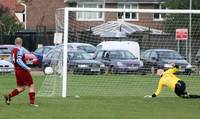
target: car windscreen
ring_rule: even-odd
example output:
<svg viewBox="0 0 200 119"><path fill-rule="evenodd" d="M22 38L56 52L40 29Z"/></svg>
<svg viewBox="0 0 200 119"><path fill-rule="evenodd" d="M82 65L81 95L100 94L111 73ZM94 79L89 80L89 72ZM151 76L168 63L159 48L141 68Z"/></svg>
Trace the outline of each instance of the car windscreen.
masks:
<svg viewBox="0 0 200 119"><path fill-rule="evenodd" d="M3 49L7 49L6 52L9 51L10 54L12 50L15 46L11 46L13 47L1 48ZM29 52L26 48L22 47L24 52L24 53L29 54L30 54L30 50Z"/></svg>
<svg viewBox="0 0 200 119"><path fill-rule="evenodd" d="M91 57L88 53L82 52L68 52L68 58L71 60L91 60L92 59L92 55Z"/></svg>
<svg viewBox="0 0 200 119"><path fill-rule="evenodd" d="M88 53L95 53L96 49L95 47L91 46L81 45L83 46L77 46L77 49L80 50L84 51Z"/></svg>
<svg viewBox="0 0 200 119"><path fill-rule="evenodd" d="M128 51L111 51L110 54L110 59L136 59L136 57Z"/></svg>
<svg viewBox="0 0 200 119"><path fill-rule="evenodd" d="M158 51L157 54L158 55L158 59L165 59L178 60L182 60L183 58L181 55L174 51Z"/></svg>
<svg viewBox="0 0 200 119"><path fill-rule="evenodd" d="M0 48L0 54L10 54L10 50L7 48Z"/></svg>

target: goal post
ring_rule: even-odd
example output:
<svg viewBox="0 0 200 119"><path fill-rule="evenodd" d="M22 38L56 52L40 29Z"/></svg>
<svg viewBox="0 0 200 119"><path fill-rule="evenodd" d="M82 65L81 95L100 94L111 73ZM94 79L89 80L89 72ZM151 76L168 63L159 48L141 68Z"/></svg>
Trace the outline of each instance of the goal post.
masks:
<svg viewBox="0 0 200 119"><path fill-rule="evenodd" d="M68 59L67 52L64 52L63 61L63 80L61 81L63 81L62 85L63 83L62 88L62 97L66 97L67 95L67 71L66 73L67 69L67 60L65 59ZM68 29L69 25L69 10L65 8L64 17L64 51L67 51L68 50L67 46L68 42L68 31L69 27Z"/></svg>
<svg viewBox="0 0 200 119"><path fill-rule="evenodd" d="M70 42L87 43L96 46L100 43L104 41L129 41L138 42L140 49L140 56L143 57L143 51L150 49L168 49L176 51L180 50L180 54L188 60L188 64L195 65L195 54L200 44L198 40L200 36L200 31L198 22L200 22L200 10L179 10L165 9L161 10L153 9L127 9L105 8L80 8L66 7L62 9L64 12L64 16L61 24L64 24L63 29L64 36L63 43L63 51L69 51L68 43ZM108 96L140 96L146 94L145 89L150 90L155 90L155 80L151 81L147 80L148 76L141 76L140 74L132 75L121 72L124 74L114 72L110 74L85 75L69 74L69 68L67 64L68 52L63 52L62 67L62 72L60 77L62 80L62 84L60 92L62 97L64 97L77 94L82 96ZM187 36L188 34L188 40L180 40L176 38L176 29L188 29ZM189 20L191 20L188 16L191 14L195 17L192 17L192 25L189 25ZM119 67L124 64L119 61L116 63ZM154 19L154 14L160 14L156 16L160 19ZM188 41L192 42L192 46L188 45ZM155 78L152 74L148 72L149 76ZM137 92L138 90L142 90L140 95ZM148 64L139 64L143 67ZM122 18L119 18L120 14L118 13L122 13ZM150 86L146 85L149 83L153 85ZM147 21L152 18L154 20ZM129 69L133 69L133 67L129 67ZM186 65L185 68L186 68L190 65ZM49 81L48 78L44 81ZM126 78L122 81L121 78ZM139 77L141 80L136 79ZM116 47L119 47L116 43ZM145 70L148 68L142 68ZM86 80L82 79L86 77ZM165 65L167 66L168 61ZM151 65L150 69L153 67Z"/></svg>

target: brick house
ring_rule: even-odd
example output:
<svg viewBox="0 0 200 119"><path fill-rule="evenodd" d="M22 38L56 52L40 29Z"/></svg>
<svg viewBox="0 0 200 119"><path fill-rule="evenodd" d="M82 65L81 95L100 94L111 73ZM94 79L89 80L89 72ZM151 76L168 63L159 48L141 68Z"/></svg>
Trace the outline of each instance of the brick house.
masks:
<svg viewBox="0 0 200 119"><path fill-rule="evenodd" d="M24 46L31 51L34 51L38 46L38 44L48 45L52 45L53 43L54 34L55 30L55 15L56 9L65 7L64 6L64 1L62 0L0 0L0 5L1 5L10 9L11 14L20 22L24 24L26 23L26 30L17 32L12 36L8 36L0 37L1 42L2 44L7 43L13 43L13 39L18 36L19 37L21 37L27 40L24 40Z"/></svg>
<svg viewBox="0 0 200 119"><path fill-rule="evenodd" d="M81 12L82 13L78 13L78 15L75 15L72 17L76 18L78 26L77 26L78 28L80 24L84 24L84 26L93 27L91 26L96 26L103 23L101 22L104 21L115 21L123 18L121 17L124 16L124 20L127 22L134 23L140 25L144 25L148 27L155 28L155 26L159 27L160 23L163 19L161 15L162 14L155 14L135 13L104 13L106 14L100 13L92 14ZM94 0L96 1L90 0L64 0L65 4L65 6L83 8L119 8L124 9L122 8L131 9L165 9L162 5L160 1L161 0ZM148 20L147 18L148 16Z"/></svg>
<svg viewBox="0 0 200 119"><path fill-rule="evenodd" d="M10 9L11 14L12 14L16 17L19 22L24 24L25 22L25 14L28 14L26 15L27 21L27 30L35 30L37 26L44 27L45 27L46 30L55 30L55 13L56 9L65 7L64 6L64 1L62 0L18 0L18 1L22 1L24 4L24 6L17 2L17 0L0 0L0 4ZM25 6L27 7L25 12Z"/></svg>
<svg viewBox="0 0 200 119"><path fill-rule="evenodd" d="M96 26L101 25L105 22L110 21L115 21L122 20L122 19L126 22L151 28L160 29L161 23L163 20L162 15L157 13L156 14L138 13L127 13L129 12L123 13L108 13L96 12L92 13L88 12L79 12L75 13L73 12L68 15L70 15L69 24L71 35L70 33L69 42L72 38L72 41L76 41L76 42L80 41L85 42L91 41L92 44L96 44L102 41L102 40L106 40L107 38L104 37L99 37L95 35L87 33L88 29L90 29ZM130 9L165 9L160 1L161 0L94 0L96 1L90 0L64 0L65 4L65 6L71 7L86 8L111 8ZM142 35L141 34L137 35L131 34L127 37L129 41L130 40L133 40L138 42L142 44L143 40L145 43L148 39L149 41L150 35L147 33ZM117 39L118 38L113 38L113 40ZM94 36L96 40L94 42ZM109 40L112 38L108 38ZM157 38L155 38L156 42Z"/></svg>
<svg viewBox="0 0 200 119"><path fill-rule="evenodd" d="M64 1L62 0L28 0L30 1L26 3L27 7L27 28L31 30L35 30L37 27L43 27L47 30L51 30L54 31L55 29L55 15L56 9L65 7L64 6Z"/></svg>

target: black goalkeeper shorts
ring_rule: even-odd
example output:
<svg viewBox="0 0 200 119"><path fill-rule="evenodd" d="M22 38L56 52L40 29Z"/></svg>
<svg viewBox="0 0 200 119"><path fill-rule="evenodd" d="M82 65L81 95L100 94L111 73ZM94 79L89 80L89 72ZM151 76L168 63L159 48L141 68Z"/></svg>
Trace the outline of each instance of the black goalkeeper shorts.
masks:
<svg viewBox="0 0 200 119"><path fill-rule="evenodd" d="M185 92L186 88L186 85L184 81L179 80L176 84L175 87L175 92L177 96L181 96L187 94L186 90Z"/></svg>

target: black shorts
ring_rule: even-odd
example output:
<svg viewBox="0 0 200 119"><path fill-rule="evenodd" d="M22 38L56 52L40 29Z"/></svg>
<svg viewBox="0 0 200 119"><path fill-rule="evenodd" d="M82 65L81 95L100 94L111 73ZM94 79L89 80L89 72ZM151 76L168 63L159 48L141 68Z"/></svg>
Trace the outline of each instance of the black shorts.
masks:
<svg viewBox="0 0 200 119"><path fill-rule="evenodd" d="M176 84L175 87L175 92L177 96L182 96L186 94L187 94L186 89L186 85L184 81L179 80Z"/></svg>

